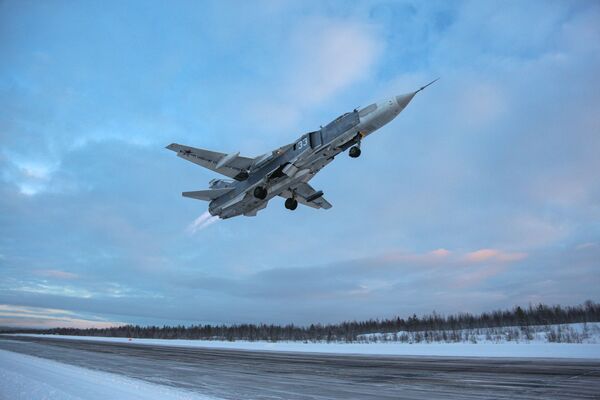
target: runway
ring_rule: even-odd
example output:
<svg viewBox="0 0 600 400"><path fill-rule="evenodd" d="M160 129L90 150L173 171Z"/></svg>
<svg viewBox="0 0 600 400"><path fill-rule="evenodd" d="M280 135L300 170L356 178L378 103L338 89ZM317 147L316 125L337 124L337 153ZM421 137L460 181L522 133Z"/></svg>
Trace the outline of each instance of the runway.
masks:
<svg viewBox="0 0 600 400"><path fill-rule="evenodd" d="M532 359L370 356L249 351L175 347L32 337L2 336L0 340L0 349L33 355L83 367L117 374L226 399L536 399L600 399L600 361L565 359Z"/></svg>

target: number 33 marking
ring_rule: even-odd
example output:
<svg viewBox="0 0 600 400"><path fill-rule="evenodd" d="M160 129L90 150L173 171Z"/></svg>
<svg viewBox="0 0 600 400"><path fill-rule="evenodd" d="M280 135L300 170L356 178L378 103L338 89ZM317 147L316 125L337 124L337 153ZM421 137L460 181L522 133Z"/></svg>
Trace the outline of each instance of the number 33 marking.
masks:
<svg viewBox="0 0 600 400"><path fill-rule="evenodd" d="M302 149L304 147L308 146L308 140L306 136L305 138L298 142L297 147L298 149Z"/></svg>

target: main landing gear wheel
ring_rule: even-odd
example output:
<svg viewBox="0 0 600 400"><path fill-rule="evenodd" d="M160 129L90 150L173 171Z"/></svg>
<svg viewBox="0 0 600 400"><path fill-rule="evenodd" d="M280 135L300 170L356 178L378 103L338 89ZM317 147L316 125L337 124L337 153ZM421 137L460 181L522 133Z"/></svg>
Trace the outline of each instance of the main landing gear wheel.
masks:
<svg viewBox="0 0 600 400"><path fill-rule="evenodd" d="M257 199L264 200L267 196L267 190L266 188L261 186L257 186L254 190L253 195L254 193L254 197L259 198Z"/></svg>
<svg viewBox="0 0 600 400"><path fill-rule="evenodd" d="M357 158L361 155L361 151L359 147L358 146L354 146L350 148L349 152L349 156L352 158Z"/></svg>
<svg viewBox="0 0 600 400"><path fill-rule="evenodd" d="M298 204L297 200L296 200L292 198L288 198L285 202L285 207L289 210L294 210L297 208Z"/></svg>

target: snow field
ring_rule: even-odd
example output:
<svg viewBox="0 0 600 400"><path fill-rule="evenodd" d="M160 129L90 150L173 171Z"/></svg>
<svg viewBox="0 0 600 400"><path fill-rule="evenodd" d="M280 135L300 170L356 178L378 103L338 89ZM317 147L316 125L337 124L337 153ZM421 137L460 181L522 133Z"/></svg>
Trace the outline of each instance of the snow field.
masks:
<svg viewBox="0 0 600 400"><path fill-rule="evenodd" d="M469 342L447 343L443 342L419 343L384 342L364 343L289 342L242 341L194 340L168 339L134 339L107 337L89 337L52 335L51 338L127 343L134 345L157 345L164 346L212 348L261 351L299 352L376 355L417 356L487 357L505 357L518 358L522 357L600 359L600 343L574 343L524 342L481 342L475 343ZM47 336L45 335L30 335L34 336Z"/></svg>

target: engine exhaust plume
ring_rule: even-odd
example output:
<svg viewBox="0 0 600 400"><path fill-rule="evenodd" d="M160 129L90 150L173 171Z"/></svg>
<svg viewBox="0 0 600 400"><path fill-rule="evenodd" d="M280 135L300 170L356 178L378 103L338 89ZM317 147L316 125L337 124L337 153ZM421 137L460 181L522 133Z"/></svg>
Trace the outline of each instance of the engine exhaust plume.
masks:
<svg viewBox="0 0 600 400"><path fill-rule="evenodd" d="M191 235L195 234L195 233L206 228L219 220L219 216L213 216L206 210L202 215L197 218L187 227L186 231Z"/></svg>

